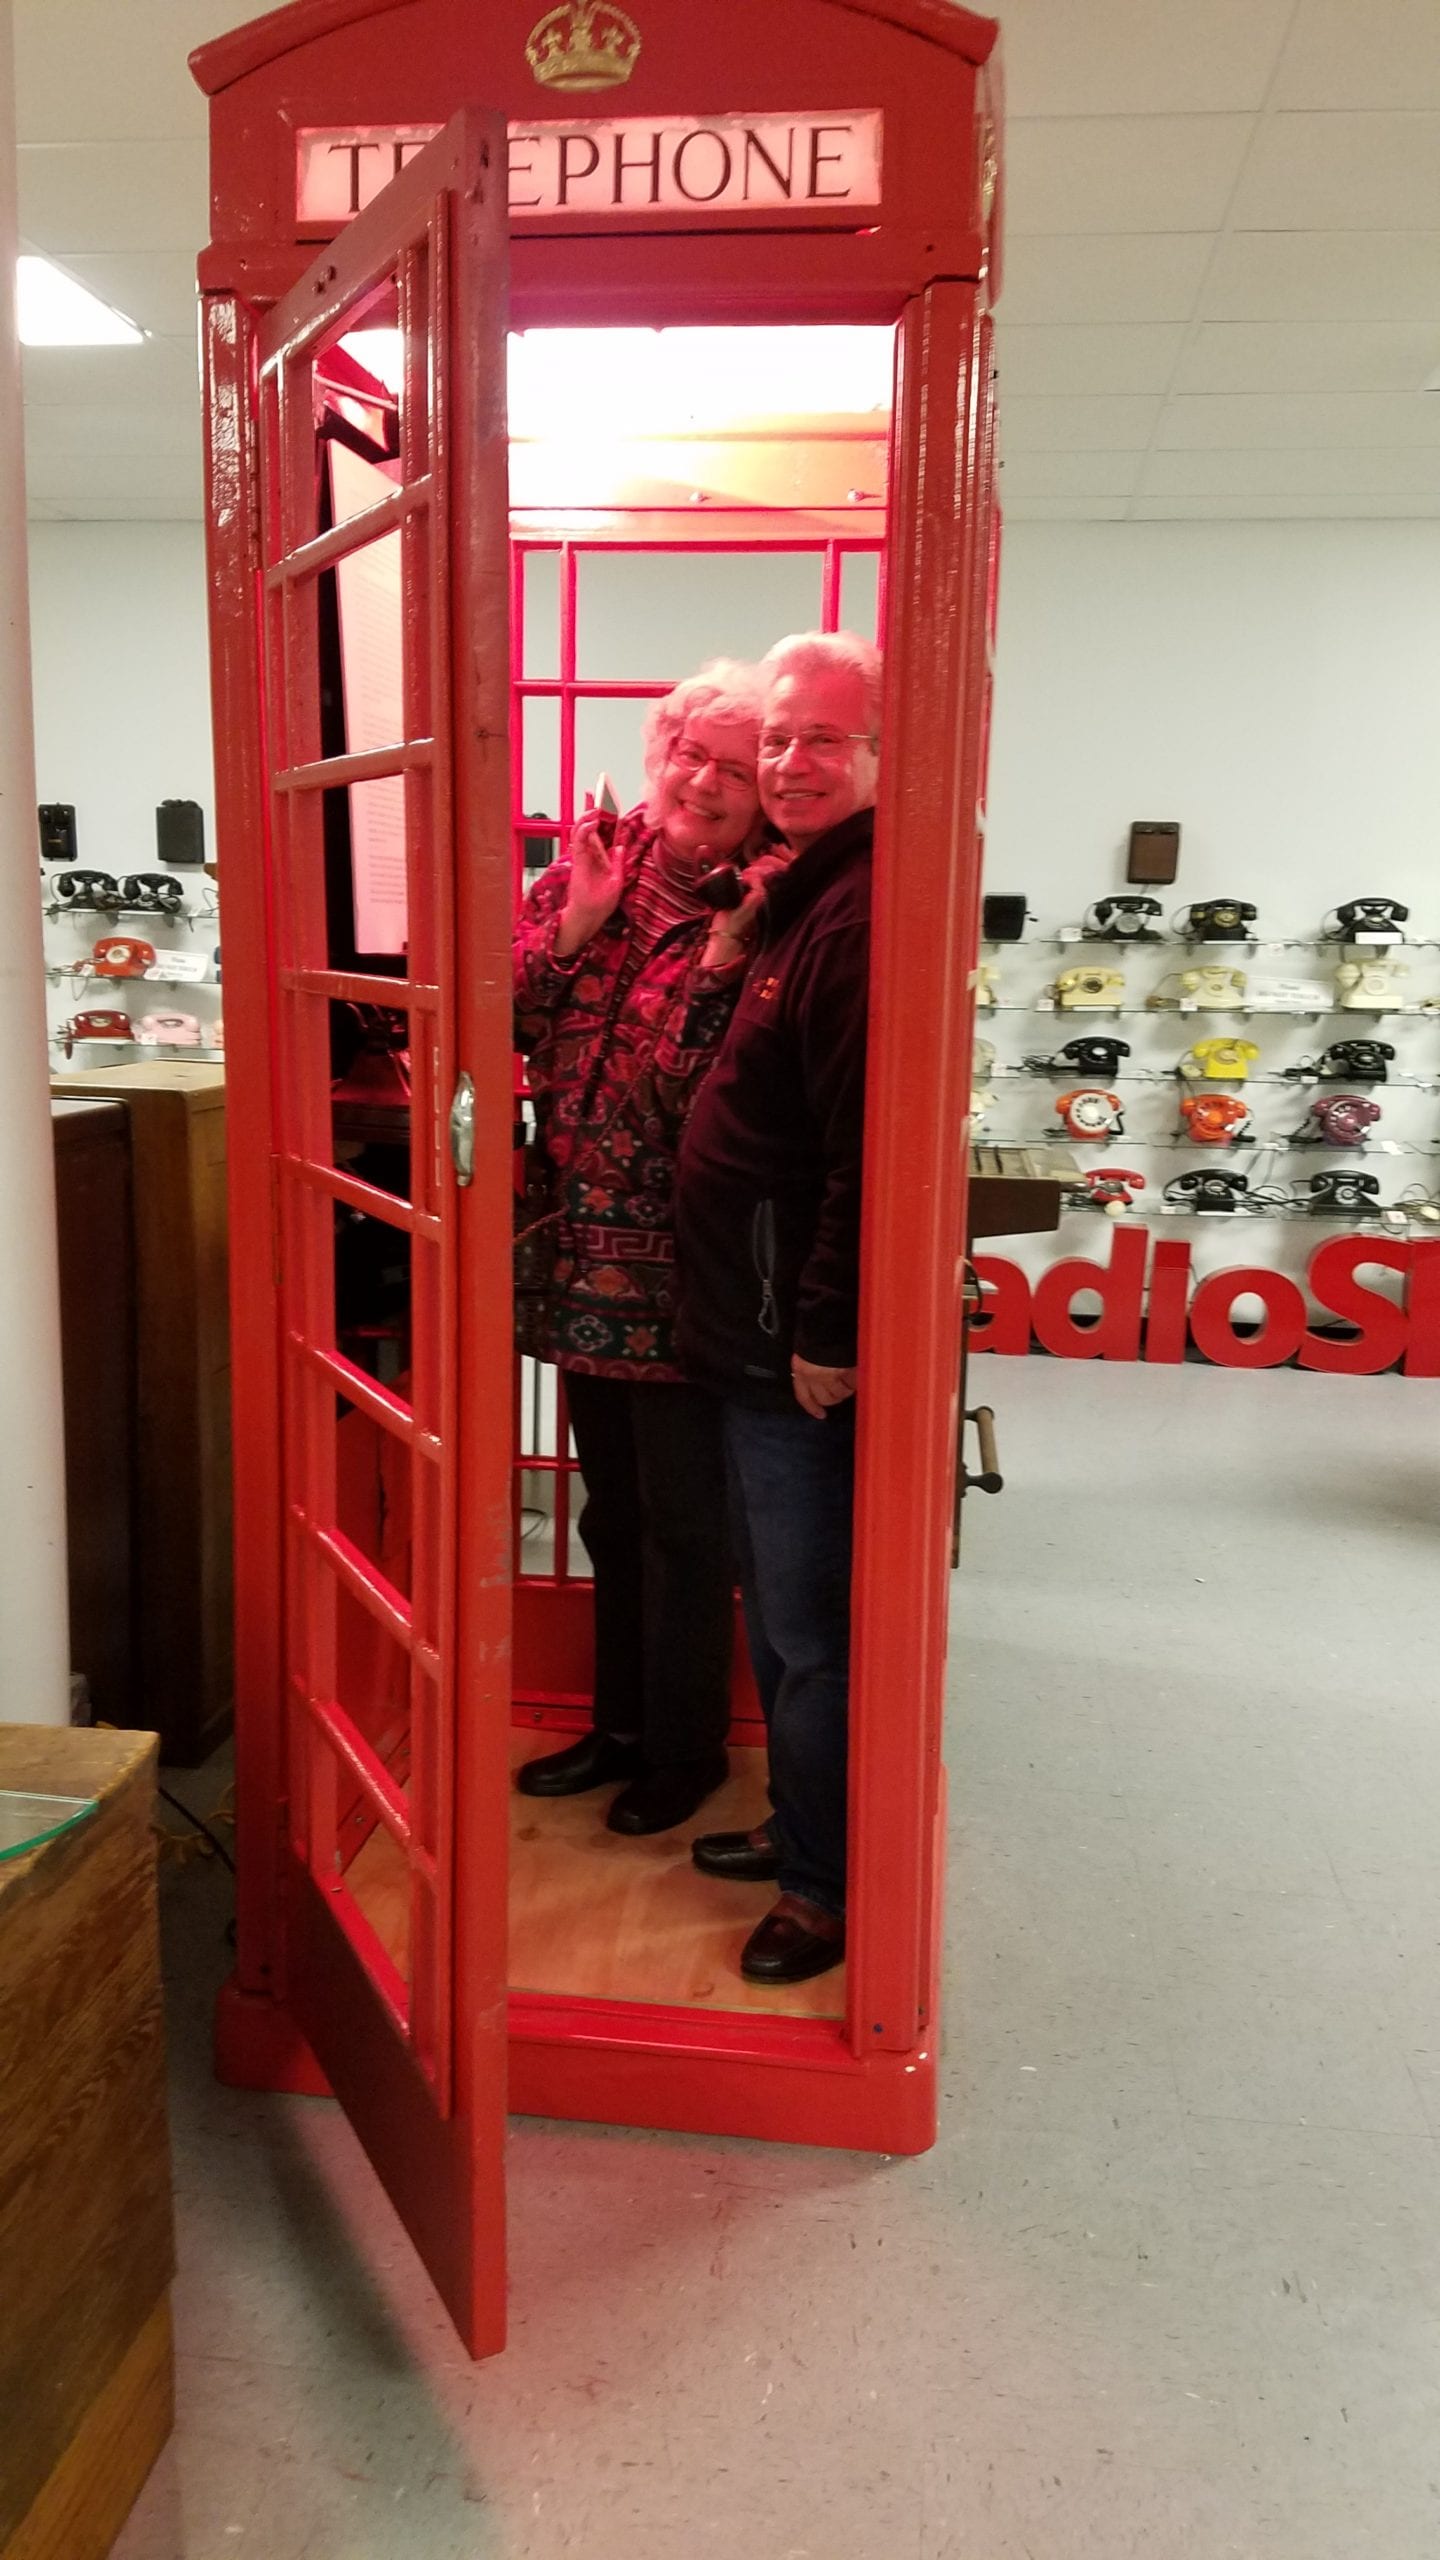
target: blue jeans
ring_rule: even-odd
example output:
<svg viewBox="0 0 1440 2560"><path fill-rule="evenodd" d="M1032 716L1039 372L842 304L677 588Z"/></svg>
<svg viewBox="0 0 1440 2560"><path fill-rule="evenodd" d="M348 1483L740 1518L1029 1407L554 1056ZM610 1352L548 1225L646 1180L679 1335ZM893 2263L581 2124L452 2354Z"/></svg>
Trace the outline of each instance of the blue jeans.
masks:
<svg viewBox="0 0 1440 2560"><path fill-rule="evenodd" d="M734 1525L750 1651L769 1736L770 1782L781 1889L804 1897L837 1916L845 1911L850 1598L855 1452L855 1404L853 1398L817 1421L797 1407L787 1412L760 1411L726 1402L725 1431L735 1516Z"/></svg>

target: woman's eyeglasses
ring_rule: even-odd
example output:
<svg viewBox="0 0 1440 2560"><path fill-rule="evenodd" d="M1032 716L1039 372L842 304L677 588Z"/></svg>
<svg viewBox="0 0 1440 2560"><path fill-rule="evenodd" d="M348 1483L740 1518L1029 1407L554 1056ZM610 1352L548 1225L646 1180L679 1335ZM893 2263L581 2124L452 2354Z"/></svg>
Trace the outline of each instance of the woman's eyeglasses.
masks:
<svg viewBox="0 0 1440 2560"><path fill-rule="evenodd" d="M823 761L833 761L842 758L849 743L863 742L873 746L875 742L871 732L841 732L828 728L819 727L794 733L767 730L762 733L759 744L759 754L762 761L779 762L793 746Z"/></svg>
<svg viewBox="0 0 1440 2560"><path fill-rule="evenodd" d="M753 772L730 761L717 759L706 750L693 743L681 740L672 747L669 760L683 771L695 775L712 766L719 780L728 787L752 790L754 786Z"/></svg>

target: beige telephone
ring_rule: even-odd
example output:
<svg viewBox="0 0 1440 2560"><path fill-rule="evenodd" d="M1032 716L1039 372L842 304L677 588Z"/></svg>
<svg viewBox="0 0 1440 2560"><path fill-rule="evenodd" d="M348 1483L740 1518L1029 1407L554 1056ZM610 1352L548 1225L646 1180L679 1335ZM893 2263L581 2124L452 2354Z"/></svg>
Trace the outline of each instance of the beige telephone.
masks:
<svg viewBox="0 0 1440 2560"><path fill-rule="evenodd" d="M979 1118L995 1100L991 1084L996 1054L994 1042L977 1038L973 1047L971 1107L972 1117Z"/></svg>
<svg viewBox="0 0 1440 2560"><path fill-rule="evenodd" d="M1054 994L1059 1009L1111 1009L1123 1005L1125 990L1124 974L1114 970L1088 967L1074 967L1061 972L1055 981Z"/></svg>
<svg viewBox="0 0 1440 2560"><path fill-rule="evenodd" d="M975 1004L977 1009L993 1009L997 1002L997 990L998 972L995 964L981 963L976 967L975 980Z"/></svg>
<svg viewBox="0 0 1440 2560"><path fill-rule="evenodd" d="M1258 1044L1228 1036L1197 1041L1180 1061L1180 1074L1188 1080L1210 1079L1243 1082L1259 1054Z"/></svg>
<svg viewBox="0 0 1440 2560"><path fill-rule="evenodd" d="M1408 975L1407 965L1388 958L1353 960L1341 964L1336 970L1336 984L1340 1008L1367 1011L1380 1011L1396 1008L1403 1002L1398 982Z"/></svg>
<svg viewBox="0 0 1440 2560"><path fill-rule="evenodd" d="M1180 983L1183 997L1208 1010L1234 1009L1244 1002L1248 983L1245 971L1219 964L1205 964L1181 972Z"/></svg>

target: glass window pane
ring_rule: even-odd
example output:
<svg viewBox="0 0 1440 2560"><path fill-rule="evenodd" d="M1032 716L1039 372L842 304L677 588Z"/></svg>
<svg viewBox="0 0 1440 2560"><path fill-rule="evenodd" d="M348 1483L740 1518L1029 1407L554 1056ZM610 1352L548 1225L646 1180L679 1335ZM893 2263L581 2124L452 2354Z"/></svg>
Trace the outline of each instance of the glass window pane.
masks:
<svg viewBox="0 0 1440 2560"><path fill-rule="evenodd" d="M719 654L754 660L788 633L818 627L821 607L822 554L723 550L691 552L583 552L579 555L577 605L577 673L584 681L676 680Z"/></svg>
<svg viewBox="0 0 1440 2560"><path fill-rule="evenodd" d="M650 705L631 699L610 700L581 698L576 705L576 798L578 811L588 790L592 792L602 771L611 778L622 810L628 810L643 799L646 791L642 742L643 724Z"/></svg>
<svg viewBox="0 0 1440 2560"><path fill-rule="evenodd" d="M521 807L525 816L558 818L560 811L560 760L561 704L553 697L527 697L523 704L523 769L521 779Z"/></svg>
<svg viewBox="0 0 1440 2560"><path fill-rule="evenodd" d="M559 678L560 672L560 553L556 550L528 550L524 554L523 612L523 675L534 678Z"/></svg>
<svg viewBox="0 0 1440 2560"><path fill-rule="evenodd" d="M880 554L876 552L847 552L841 554L839 626L878 642L878 605Z"/></svg>

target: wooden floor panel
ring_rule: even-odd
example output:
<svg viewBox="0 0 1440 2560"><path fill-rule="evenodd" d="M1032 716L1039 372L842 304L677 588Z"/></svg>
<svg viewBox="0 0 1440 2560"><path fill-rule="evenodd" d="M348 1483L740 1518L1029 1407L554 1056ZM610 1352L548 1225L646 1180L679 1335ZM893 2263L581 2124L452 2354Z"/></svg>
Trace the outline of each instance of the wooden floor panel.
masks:
<svg viewBox="0 0 1440 2560"><path fill-rule="evenodd" d="M845 2012L844 1967L789 1989L747 1984L737 1969L743 1941L774 1900L774 1887L731 1885L699 1874L690 1860L689 1841L699 1831L750 1827L766 1812L764 1753L734 1750L729 1781L682 1829L648 1838L627 1840L604 1828L611 1790L551 1801L513 1795L511 1829L511 1987L515 1990L792 2016L839 2017ZM351 1891L403 1972L407 1960L408 1916L403 1859L388 1835L378 1828L351 1864L347 1880ZM563 1745L565 1736L527 1730L514 1736L512 1765Z"/></svg>

